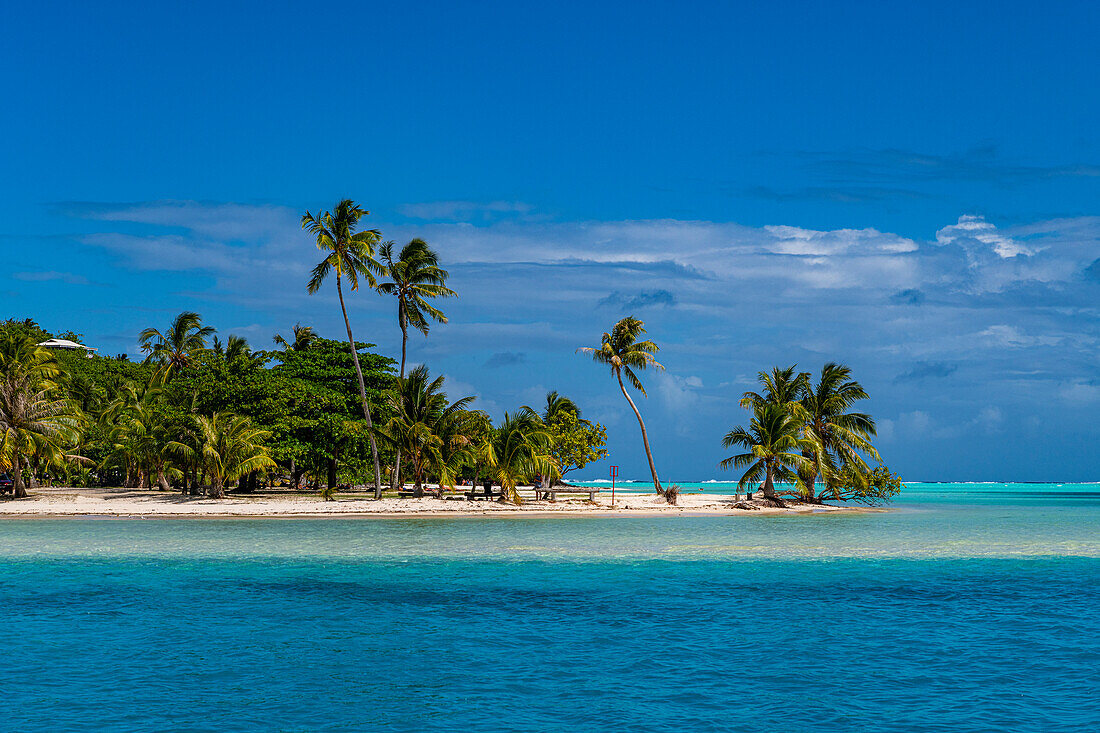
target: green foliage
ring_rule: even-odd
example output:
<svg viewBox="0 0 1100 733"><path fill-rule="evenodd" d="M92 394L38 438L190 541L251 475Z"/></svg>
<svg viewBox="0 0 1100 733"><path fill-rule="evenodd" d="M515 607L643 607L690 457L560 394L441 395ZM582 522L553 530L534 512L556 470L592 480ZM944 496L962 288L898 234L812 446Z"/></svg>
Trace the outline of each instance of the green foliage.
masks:
<svg viewBox="0 0 1100 733"><path fill-rule="evenodd" d="M763 481L762 490L767 498L775 497L774 485L776 481L793 481L798 469L803 467L807 460L798 452L806 446L800 437L801 425L783 405L760 403L754 405L754 415L748 428L738 426L725 435L721 444L726 448L737 446L746 450L722 460L720 466L725 469L732 468L745 469L737 487L742 490L750 483Z"/></svg>
<svg viewBox="0 0 1100 733"><path fill-rule="evenodd" d="M505 413L503 422L492 434L486 457L490 475L502 488L502 499L518 504L522 501L515 489L520 483L531 480L536 474L554 477L560 477L560 469L551 453L550 436L539 416L530 409L525 407L515 413Z"/></svg>
<svg viewBox="0 0 1100 733"><path fill-rule="evenodd" d="M400 381L388 395L387 403L394 415L378 429L378 434L389 444L399 451L403 459L408 463L415 486L420 490L429 472L434 473L442 485L452 485L464 461L469 455L470 441L466 434L466 423L471 413L465 409L474 398L468 396L451 403L443 389L444 377L438 377L432 380L426 367L421 365Z"/></svg>
<svg viewBox="0 0 1100 733"><path fill-rule="evenodd" d="M13 329L0 334L0 469L10 469L14 478L14 497L26 496L23 480L23 467L57 465L72 458L69 452L77 439L83 421L79 409L57 382L62 370L49 350L37 346L36 338Z"/></svg>
<svg viewBox="0 0 1100 733"><path fill-rule="evenodd" d="M555 413L545 425L550 438L550 454L557 463L563 476L570 471L583 468L588 464L606 457L609 452L603 448L606 442L606 429L601 424L578 418L577 413L567 410L563 410Z"/></svg>
<svg viewBox="0 0 1100 733"><path fill-rule="evenodd" d="M798 372L795 365L758 373L761 392L744 392L740 406L754 410L753 429L738 428L727 435L725 445L745 445L762 457L771 450L766 445L769 440L776 446L783 442L783 451L770 451L776 455L772 473L767 472L767 463L754 463L744 455L721 462L723 467L752 465L742 478L741 485L765 475L765 494L770 495L768 485L774 480L788 481L794 485L800 498L806 501L839 500L875 503L888 500L900 490L900 482L891 483L889 471L882 466L872 471L867 465L864 456L879 460L879 453L869 439L875 435L875 423L871 415L851 410L854 404L869 397L862 386L852 378L850 367L827 362L815 384L809 372ZM795 449L800 453L800 460L792 460Z"/></svg>
<svg viewBox="0 0 1100 733"><path fill-rule="evenodd" d="M832 488L832 495L826 497L834 500L851 501L872 506L888 503L901 492L903 486L898 476L890 471L885 465L879 465L866 474L855 469L854 466L846 467Z"/></svg>

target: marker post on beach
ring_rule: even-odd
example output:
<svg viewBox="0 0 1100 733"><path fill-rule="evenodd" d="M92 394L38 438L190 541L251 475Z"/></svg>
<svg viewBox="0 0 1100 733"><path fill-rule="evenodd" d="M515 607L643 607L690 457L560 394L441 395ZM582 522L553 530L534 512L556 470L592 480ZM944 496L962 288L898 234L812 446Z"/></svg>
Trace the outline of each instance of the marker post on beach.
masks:
<svg viewBox="0 0 1100 733"><path fill-rule="evenodd" d="M615 481L618 475L619 466L610 466L610 475L612 483L612 495L611 506L614 507L615 503Z"/></svg>

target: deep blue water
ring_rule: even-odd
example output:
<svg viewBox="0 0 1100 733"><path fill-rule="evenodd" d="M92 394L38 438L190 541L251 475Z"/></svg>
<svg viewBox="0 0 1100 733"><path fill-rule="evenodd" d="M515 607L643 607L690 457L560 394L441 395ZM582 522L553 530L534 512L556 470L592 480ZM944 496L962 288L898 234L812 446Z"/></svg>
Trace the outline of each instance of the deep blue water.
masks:
<svg viewBox="0 0 1100 733"><path fill-rule="evenodd" d="M3 650L0 720L4 730L507 730L980 731L1007 730L1088 731L1100 729L1100 487L921 486L906 495L895 512L839 516L628 518L401 518L326 520L5 520L0 523L0 646Z"/></svg>

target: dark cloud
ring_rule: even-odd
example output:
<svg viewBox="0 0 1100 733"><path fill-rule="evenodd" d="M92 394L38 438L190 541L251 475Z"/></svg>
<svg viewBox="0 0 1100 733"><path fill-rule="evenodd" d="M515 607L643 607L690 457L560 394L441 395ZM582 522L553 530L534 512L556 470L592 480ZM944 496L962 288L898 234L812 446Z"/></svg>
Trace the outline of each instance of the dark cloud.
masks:
<svg viewBox="0 0 1100 733"><path fill-rule="evenodd" d="M37 272L16 272L11 274L14 279L29 282L38 282L59 281L71 285L86 285L91 283L86 277L68 272L48 271L39 271Z"/></svg>
<svg viewBox="0 0 1100 733"><path fill-rule="evenodd" d="M893 380L895 384L910 382L917 382L932 379L937 379L944 378L954 373L958 369L957 365L940 362L917 362L911 369L899 375Z"/></svg>
<svg viewBox="0 0 1100 733"><path fill-rule="evenodd" d="M798 155L805 160L808 169L830 178L855 181L935 181L948 180L991 181L999 183L1044 180L1065 177L1100 177L1100 165L1082 164L1040 166L1016 164L1002 159L995 145L984 145L960 153L941 155L894 148L856 150L839 153L804 151Z"/></svg>
<svg viewBox="0 0 1100 733"><path fill-rule="evenodd" d="M515 352L507 351L505 352L498 352L491 355L484 365L487 368L498 368L526 363L527 359L527 355L522 352Z"/></svg>
<svg viewBox="0 0 1100 733"><path fill-rule="evenodd" d="M914 199L929 198L927 194L901 188L879 187L809 187L788 191L783 191L763 186L757 186L744 190L747 196L783 203L807 201L824 201L838 203L863 203L887 201L899 199Z"/></svg>
<svg viewBox="0 0 1100 733"><path fill-rule="evenodd" d="M1096 282L1100 282L1100 257L1098 259L1092 262L1084 271L1084 276L1086 280L1090 280Z"/></svg>
<svg viewBox="0 0 1100 733"><path fill-rule="evenodd" d="M890 300L894 303L909 305L921 305L925 300L925 295L920 289L907 289L897 292L890 296Z"/></svg>
<svg viewBox="0 0 1100 733"><path fill-rule="evenodd" d="M660 289L649 291L642 291L636 294L625 293L617 291L610 294L599 302L600 306L618 306L628 308L639 308L659 306L670 307L676 304L675 296L667 290Z"/></svg>

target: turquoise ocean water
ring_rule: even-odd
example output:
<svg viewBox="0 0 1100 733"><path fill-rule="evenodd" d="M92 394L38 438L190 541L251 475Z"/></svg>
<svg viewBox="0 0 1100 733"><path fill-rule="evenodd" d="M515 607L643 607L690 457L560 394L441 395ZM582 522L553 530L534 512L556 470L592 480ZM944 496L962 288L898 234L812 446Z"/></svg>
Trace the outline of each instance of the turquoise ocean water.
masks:
<svg viewBox="0 0 1100 733"><path fill-rule="evenodd" d="M113 730L493 730L988 731L1003 730L1092 731L1100 729L1100 484L913 484L888 513L797 516L383 518L316 520L0 520L0 648L3 652L0 724L12 731ZM723 494L728 485L680 484Z"/></svg>

